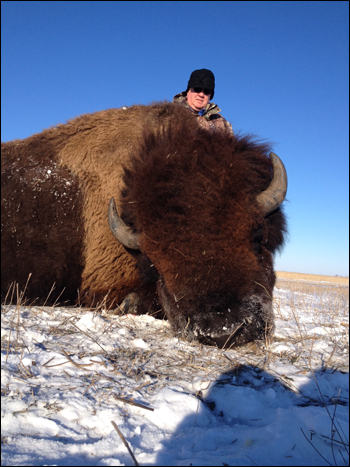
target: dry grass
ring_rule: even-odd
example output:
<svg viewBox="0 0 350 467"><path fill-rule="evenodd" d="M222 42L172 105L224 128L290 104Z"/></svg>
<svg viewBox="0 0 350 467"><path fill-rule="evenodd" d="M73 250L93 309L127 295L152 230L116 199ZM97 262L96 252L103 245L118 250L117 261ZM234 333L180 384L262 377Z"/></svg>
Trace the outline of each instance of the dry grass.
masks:
<svg viewBox="0 0 350 467"><path fill-rule="evenodd" d="M318 275L299 273L295 273L280 271L276 272L277 278L280 278L292 280L300 280L312 282L317 282L321 281L334 283L346 285L349 285L349 277L333 276Z"/></svg>
<svg viewBox="0 0 350 467"><path fill-rule="evenodd" d="M344 355L349 355L349 288L348 283L325 281L326 276L318 276L288 273L279 273L275 289L281 293L274 293L274 307L277 319L280 319L290 326L294 323L300 339L285 337L286 342L295 342L298 355L306 354L308 348L312 348L314 340L325 339L334 350L325 352L313 351L314 362L325 369L330 367L344 371L348 371L348 362ZM328 336L324 337L318 335L313 335L313 329L322 328ZM306 276L313 278L309 281L305 280ZM296 356L290 355L293 360ZM335 278L348 280L348 278Z"/></svg>

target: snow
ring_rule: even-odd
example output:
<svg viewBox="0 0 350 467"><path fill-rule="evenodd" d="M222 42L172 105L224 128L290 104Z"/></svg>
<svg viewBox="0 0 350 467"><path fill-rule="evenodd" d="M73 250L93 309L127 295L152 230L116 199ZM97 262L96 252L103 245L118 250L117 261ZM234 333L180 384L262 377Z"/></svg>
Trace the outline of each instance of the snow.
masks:
<svg viewBox="0 0 350 467"><path fill-rule="evenodd" d="M2 465L99 465L104 466L135 465L127 448L111 422L116 424L137 461L141 465L348 465L349 393L348 364L348 299L335 308L334 287L328 292L303 293L289 289L287 283L281 282L274 295L276 330L274 341L261 344L251 344L239 349L223 350L175 339L168 323L148 316L98 314L84 309L5 305L2 310L2 394L1 415Z"/></svg>

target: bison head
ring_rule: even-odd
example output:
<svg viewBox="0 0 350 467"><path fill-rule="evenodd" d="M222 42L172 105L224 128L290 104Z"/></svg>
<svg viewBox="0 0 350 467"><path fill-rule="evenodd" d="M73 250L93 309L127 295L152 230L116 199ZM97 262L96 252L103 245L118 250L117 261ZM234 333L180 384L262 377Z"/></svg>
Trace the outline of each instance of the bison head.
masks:
<svg viewBox="0 0 350 467"><path fill-rule="evenodd" d="M108 218L112 232L130 253L137 256L141 276L145 282L156 284L159 303L177 335L222 347L227 347L271 336L273 329L272 295L275 279L272 254L283 246L283 237L286 230L285 218L280 206L286 194L287 180L283 164L275 154L269 152L268 145L259 143L248 137L236 137L222 132L212 133L200 128L189 113L169 122L167 127L157 131L149 131L145 136L141 151L134 155L124 174L125 187L120 202L120 218L113 198L110 203Z"/></svg>

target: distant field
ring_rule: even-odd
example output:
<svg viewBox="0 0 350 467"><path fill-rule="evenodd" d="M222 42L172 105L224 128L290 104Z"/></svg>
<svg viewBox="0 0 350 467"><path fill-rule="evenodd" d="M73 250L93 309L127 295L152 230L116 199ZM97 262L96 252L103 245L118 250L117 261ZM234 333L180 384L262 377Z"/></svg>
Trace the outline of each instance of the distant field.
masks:
<svg viewBox="0 0 350 467"><path fill-rule="evenodd" d="M295 280L318 281L322 281L336 283L340 284L349 285L349 277L328 276L307 274L300 273L282 272L276 271L277 278Z"/></svg>

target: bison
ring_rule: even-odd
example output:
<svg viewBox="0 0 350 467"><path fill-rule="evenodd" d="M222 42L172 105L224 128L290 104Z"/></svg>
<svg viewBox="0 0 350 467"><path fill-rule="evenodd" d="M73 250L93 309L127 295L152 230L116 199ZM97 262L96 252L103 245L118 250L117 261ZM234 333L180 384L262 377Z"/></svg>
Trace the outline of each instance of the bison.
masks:
<svg viewBox="0 0 350 467"><path fill-rule="evenodd" d="M286 195L287 179L283 164L267 145L247 136L235 136L222 131L210 132L199 127L191 112L179 105L166 103L107 110L81 116L23 140L2 143L1 268L2 301L13 282L23 289L31 276L26 288L26 299L39 304L55 302L95 306L99 303L115 308L127 297L138 296L134 312L166 315L176 336L222 347L242 344L273 335L272 295L275 282L273 254L282 247L287 229L281 205Z"/></svg>

